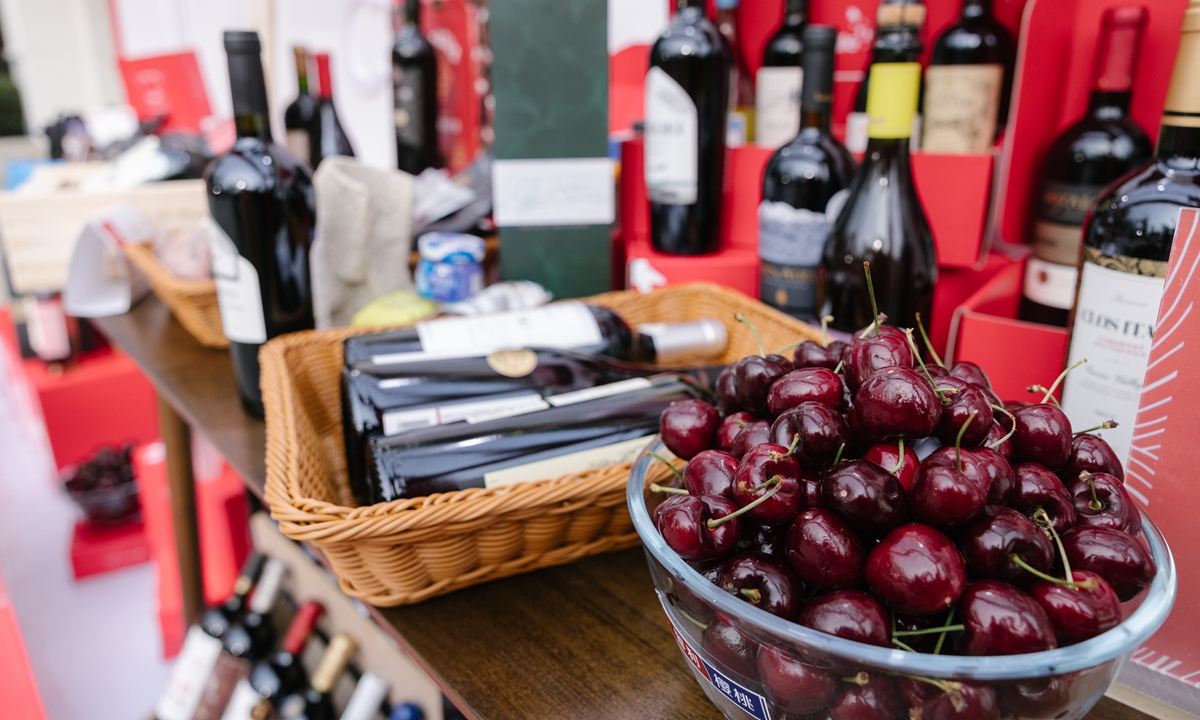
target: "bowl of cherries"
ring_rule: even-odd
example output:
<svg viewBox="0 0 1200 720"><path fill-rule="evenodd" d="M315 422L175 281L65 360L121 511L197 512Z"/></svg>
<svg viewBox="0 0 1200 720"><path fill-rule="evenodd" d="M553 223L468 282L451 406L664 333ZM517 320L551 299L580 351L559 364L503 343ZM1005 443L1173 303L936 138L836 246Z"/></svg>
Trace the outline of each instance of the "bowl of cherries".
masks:
<svg viewBox="0 0 1200 720"><path fill-rule="evenodd" d="M670 406L661 417L660 436L633 465L627 493L631 516L644 545L658 594L683 654L706 693L728 718L828 718L836 720L1080 718L1098 701L1127 659L1167 618L1177 589L1174 562L1159 530L1131 501L1116 454L1094 431L1074 431L1050 388L1036 387L1035 402L1003 404L982 370L969 362L945 366L929 346L927 363L911 333L879 320L843 342L802 342L789 357L765 353L741 359L720 374L715 405L694 399Z"/></svg>

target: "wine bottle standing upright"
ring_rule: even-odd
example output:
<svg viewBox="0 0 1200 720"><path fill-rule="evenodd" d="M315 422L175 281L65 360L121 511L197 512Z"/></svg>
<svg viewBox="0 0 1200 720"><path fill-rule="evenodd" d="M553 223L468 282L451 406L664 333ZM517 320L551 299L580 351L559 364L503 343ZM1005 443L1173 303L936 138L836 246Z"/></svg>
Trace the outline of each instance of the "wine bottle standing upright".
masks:
<svg viewBox="0 0 1200 720"><path fill-rule="evenodd" d="M857 164L852 154L830 134L833 90L834 54L837 32L833 26L809 25L803 32L803 85L801 129L792 140L775 152L766 165L763 181L763 200L759 208L759 252L761 263L760 296L763 302L803 320L812 321L816 316L817 277L823 251Z"/></svg>
<svg viewBox="0 0 1200 720"><path fill-rule="evenodd" d="M1145 163L1151 157L1152 145L1146 134L1129 115L1133 73L1147 10L1141 6L1125 6L1104 12L1087 115L1061 133L1047 153L1043 166L1032 231L1033 255L1027 261L1019 312L1023 320L1065 327L1074 301L1083 222L1092 200L1111 182Z"/></svg>
<svg viewBox="0 0 1200 720"><path fill-rule="evenodd" d="M319 81L317 115L314 122L310 143L311 163L314 171L325 157L337 155L354 157L354 151L339 121L334 103L329 54L319 52L315 55Z"/></svg>
<svg viewBox="0 0 1200 720"><path fill-rule="evenodd" d="M874 317L863 266L868 260L879 311L887 315L889 323L902 327L914 327L916 312L929 319L937 273L936 255L926 217L912 182L908 141L918 100L921 70L918 62L872 63L867 108L870 117L867 146L862 163L851 182L849 197L837 218L823 256L820 307L820 315L833 315L832 328L849 332L873 322Z"/></svg>
<svg viewBox="0 0 1200 720"><path fill-rule="evenodd" d="M711 253L718 250L728 110L731 54L725 39L705 14L705 0L678 0L678 10L652 48L645 86L645 178L650 205L652 245L658 251L671 254L692 255Z"/></svg>
<svg viewBox="0 0 1200 720"><path fill-rule="evenodd" d="M926 5L916 0L885 0L877 9L875 38L873 43L871 63L906 63L917 62L924 49L921 33L926 17ZM845 145L853 153L865 153L868 142L870 71L858 87L853 111L847 115ZM916 134L920 128L919 113L914 113L912 130L909 134L909 143L912 150L916 150Z"/></svg>
<svg viewBox="0 0 1200 720"><path fill-rule="evenodd" d="M416 175L428 167L438 167L437 116L437 64L434 49L420 31L420 0L405 0L392 53L393 108L397 147L397 165L400 170Z"/></svg>
<svg viewBox="0 0 1200 720"><path fill-rule="evenodd" d="M1180 44L1170 81L1155 154L1149 163L1109 186L1095 201L1085 224L1076 304L1074 309L1068 360L1072 364L1086 358L1088 362L1067 375L1063 392L1063 407L1075 428L1088 428L1114 418L1119 426L1097 432L1110 444L1123 463L1128 459L1151 345L1180 208L1200 206L1200 0L1191 0L1184 17Z"/></svg>
<svg viewBox="0 0 1200 720"><path fill-rule="evenodd" d="M258 352L261 345L277 335L314 328L314 322L308 256L315 225L315 202L310 172L305 162L273 144L259 38L255 32L227 31L223 36L228 59L237 137L232 149L212 162L206 172L209 210L212 217L209 233L213 272L224 333L229 340L237 387L245 410L260 417L264 414L259 382Z"/></svg>
<svg viewBox="0 0 1200 720"><path fill-rule="evenodd" d="M719 31L726 41L730 52L729 111L727 123L726 147L740 147L754 140L755 119L754 114L755 91L753 78L745 64L737 17L740 0L717 0L717 12L716 23Z"/></svg>
<svg viewBox="0 0 1200 720"><path fill-rule="evenodd" d="M1014 72L1016 48L1011 33L992 15L992 0L964 0L960 19L944 31L935 42L925 80L922 147L928 152L949 153L983 153L991 147L998 132L1006 122Z"/></svg>
<svg viewBox="0 0 1200 720"><path fill-rule="evenodd" d="M293 48L295 59L298 82L298 96L285 110L284 117L286 146L293 154L307 162L310 162L310 130L317 116L317 101L310 91L308 77L308 56L304 47L297 46Z"/></svg>
<svg viewBox="0 0 1200 720"><path fill-rule="evenodd" d="M777 149L794 138L800 127L801 113L801 92L803 81L802 56L804 48L803 37L808 15L808 0L786 0L782 25L768 40L764 49L762 65L755 76L755 144L763 148Z"/></svg>

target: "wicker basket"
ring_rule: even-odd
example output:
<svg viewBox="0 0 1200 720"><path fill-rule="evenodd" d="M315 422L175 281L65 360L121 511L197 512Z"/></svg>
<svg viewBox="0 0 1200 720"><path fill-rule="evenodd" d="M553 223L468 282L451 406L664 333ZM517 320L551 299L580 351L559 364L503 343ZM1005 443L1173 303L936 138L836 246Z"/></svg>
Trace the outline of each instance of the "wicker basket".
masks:
<svg viewBox="0 0 1200 720"><path fill-rule="evenodd" d="M149 243L125 244L124 250L127 257L146 277L151 288L172 311L181 324L204 346L214 348L226 348L230 344L223 332L217 298L215 281L211 280L184 280L173 275L159 262Z"/></svg>
<svg viewBox="0 0 1200 720"><path fill-rule="evenodd" d="M473 489L354 508L345 470L338 379L343 360L342 339L363 330L339 329L298 333L271 340L260 353L267 431L266 498L281 530L291 538L312 543L324 552L346 593L380 607L411 604L467 586L638 544L623 497L629 463L546 481L487 489ZM730 343L721 361L730 362L758 351L750 330L732 317L740 311L754 322L770 350L819 334L815 329L731 290L700 282L646 293L616 292L592 297L586 302L614 309L631 324L717 318L727 323ZM653 471L665 479L669 471L660 466Z"/></svg>

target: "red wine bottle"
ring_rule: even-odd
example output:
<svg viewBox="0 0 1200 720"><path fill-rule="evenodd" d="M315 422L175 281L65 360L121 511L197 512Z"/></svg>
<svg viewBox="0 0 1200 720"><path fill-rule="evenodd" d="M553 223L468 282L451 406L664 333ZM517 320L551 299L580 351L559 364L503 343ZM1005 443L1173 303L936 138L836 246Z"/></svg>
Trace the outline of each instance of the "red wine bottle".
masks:
<svg viewBox="0 0 1200 720"><path fill-rule="evenodd" d="M704 392L687 376L666 374L647 378L639 378L546 398L548 409L472 424L462 423L416 430L392 437L379 437L371 440L370 503L465 489L540 480L626 461L642 449L650 436L657 431L660 413L672 403L700 395Z"/></svg>
<svg viewBox="0 0 1200 720"><path fill-rule="evenodd" d="M266 560L262 554L252 551L244 563L235 582L233 595L220 606L207 609L201 617L198 626L211 637L221 640L230 626L241 618L246 606L246 601L255 586Z"/></svg>
<svg viewBox="0 0 1200 720"><path fill-rule="evenodd" d="M1065 130L1052 145L1045 158L1032 232L1033 255L1027 261L1019 314L1023 320L1065 327L1074 302L1083 222L1092 200L1112 181L1144 164L1151 157L1152 145L1147 135L1129 115L1133 74L1141 36L1148 13L1142 5L1108 9L1104 15L1088 111L1084 117Z"/></svg>
<svg viewBox="0 0 1200 720"><path fill-rule="evenodd" d="M345 634L338 634L332 638L317 668L311 676L311 681L307 688L282 698L278 705L280 720L337 720L332 700L333 689L357 647L355 641Z"/></svg>
<svg viewBox="0 0 1200 720"><path fill-rule="evenodd" d="M271 656L258 662L249 677L249 683L258 696L274 703L284 696L302 690L307 684L308 678L300 658L309 636L323 610L321 603L309 601L298 608L278 650Z"/></svg>
<svg viewBox="0 0 1200 720"><path fill-rule="evenodd" d="M792 139L800 129L801 117L801 92L804 78L801 63L804 48L803 34L808 22L808 0L786 0L782 25L768 40L764 49L762 65L755 76L755 143L761 147L777 149Z"/></svg>
<svg viewBox="0 0 1200 720"><path fill-rule="evenodd" d="M925 4L917 0L884 0L877 9L875 37L872 48L871 64L884 63L906 63L918 61L924 49L921 33L926 19L927 10ZM846 117L845 145L852 153L865 153L868 143L868 103L870 76L869 70L857 90L853 111ZM918 149L920 124L918 116L914 115L912 132L909 137L913 151Z"/></svg>
<svg viewBox="0 0 1200 720"><path fill-rule="evenodd" d="M650 205L652 245L660 252L684 255L713 253L718 249L730 87L731 52L723 36L705 14L705 0L678 0L678 11L652 47L645 87L645 178Z"/></svg>
<svg viewBox="0 0 1200 720"><path fill-rule="evenodd" d="M277 335L314 328L314 321L308 255L315 225L315 203L310 171L304 162L273 144L259 39L255 32L228 31L223 35L228 60L237 138L231 150L212 162L206 172L209 208L212 218L209 235L213 270L224 333L230 341L230 350L238 392L246 411L261 418L263 414L259 377L258 352L262 344Z"/></svg>
<svg viewBox="0 0 1200 720"><path fill-rule="evenodd" d="M427 168L438 166L437 117L437 64L434 49L420 31L420 0L405 0L392 53L394 119L397 147L397 165L399 169L415 175Z"/></svg>
<svg viewBox="0 0 1200 720"><path fill-rule="evenodd" d="M329 54L319 52L315 57L318 69L319 86L316 116L313 123L310 141L311 164L315 170L325 157L337 155L354 157L354 151L340 123L334 104Z"/></svg>
<svg viewBox="0 0 1200 720"><path fill-rule="evenodd" d="M308 78L308 60L305 48L298 46L293 48L295 59L298 82L298 97L285 109L284 122L286 134L286 146L293 154L311 164L310 141L310 130L317 116L317 101L310 92Z"/></svg>
<svg viewBox="0 0 1200 720"><path fill-rule="evenodd" d="M223 636L223 646L230 655L252 661L256 661L267 654L275 644L275 631L270 619L270 613L275 604L283 577L287 569L286 565L278 560L272 559L267 561L254 592L247 605L247 611L238 622L233 623Z"/></svg>
<svg viewBox="0 0 1200 720"><path fill-rule="evenodd" d="M725 38L730 54L729 111L726 128L726 146L730 148L740 147L754 140L754 109L755 95L754 78L745 65L741 34L738 21L738 7L741 0L716 0L717 9L716 24L721 35Z"/></svg>

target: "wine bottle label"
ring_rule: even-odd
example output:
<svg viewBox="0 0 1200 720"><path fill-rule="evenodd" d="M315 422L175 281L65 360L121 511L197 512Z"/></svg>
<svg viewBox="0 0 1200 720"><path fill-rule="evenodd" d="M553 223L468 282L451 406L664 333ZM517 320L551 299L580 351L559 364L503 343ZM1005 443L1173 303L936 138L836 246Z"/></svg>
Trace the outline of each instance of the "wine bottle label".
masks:
<svg viewBox="0 0 1200 720"><path fill-rule="evenodd" d="M649 378L639 377L570 392L546 397L547 402L554 407L562 407L586 401L609 397L620 394L652 387L653 383Z"/></svg>
<svg viewBox="0 0 1200 720"><path fill-rule="evenodd" d="M300 129L287 129L285 137L285 143L287 148L292 154L308 163L311 163L309 138L309 134L306 130Z"/></svg>
<svg viewBox="0 0 1200 720"><path fill-rule="evenodd" d="M727 148L737 148L745 145L749 134L749 119L747 113L741 110L731 109L728 114L727 122L726 141Z"/></svg>
<svg viewBox="0 0 1200 720"><path fill-rule="evenodd" d="M189 630L174 666L168 685L156 704L154 712L156 720L192 720L194 716L222 649L221 641L209 635L194 625Z"/></svg>
<svg viewBox="0 0 1200 720"><path fill-rule="evenodd" d="M824 213L793 207L784 202L764 200L759 207L759 253L761 260L760 299L798 318L809 319L815 316L817 269L837 212L841 209L849 190L843 188L829 202Z"/></svg>
<svg viewBox="0 0 1200 720"><path fill-rule="evenodd" d="M870 69L867 103L868 124L867 131L868 138L887 139L912 138L921 76L921 65L915 62L903 63L874 63Z"/></svg>
<svg viewBox="0 0 1200 720"><path fill-rule="evenodd" d="M778 149L797 135L800 126L801 96L803 72L801 67L764 67L759 68L756 77L755 99L756 105L756 144L760 147Z"/></svg>
<svg viewBox="0 0 1200 720"><path fill-rule="evenodd" d="M1068 361L1071 365L1085 358L1089 361L1066 376L1063 392L1063 408L1075 428L1089 428L1110 419L1118 421L1118 427L1100 432L1123 463L1129 452L1144 378L1165 281L1166 263L1119 256L1106 256L1091 248L1085 248Z"/></svg>
<svg viewBox="0 0 1200 720"><path fill-rule="evenodd" d="M393 66L394 114L394 121L398 144L414 147L421 147L423 143L423 113L420 105L423 95L425 79L418 70Z"/></svg>
<svg viewBox="0 0 1200 720"><path fill-rule="evenodd" d="M23 300L27 333L30 346L41 360L49 362L69 359L71 353L70 334L61 298L38 299L34 296L26 296Z"/></svg>
<svg viewBox="0 0 1200 720"><path fill-rule="evenodd" d="M669 204L695 204L698 191L698 111L692 99L677 81L660 68L652 66L645 77L645 178L649 200Z"/></svg>
<svg viewBox="0 0 1200 720"><path fill-rule="evenodd" d="M852 112L847 114L845 128L845 146L853 153L861 153L865 152L868 140L869 115L864 112Z"/></svg>
<svg viewBox="0 0 1200 720"><path fill-rule="evenodd" d="M251 667L248 660L232 656L228 653L222 653L218 657L206 684L193 720L219 720L228 704L237 684L248 677Z"/></svg>
<svg viewBox="0 0 1200 720"><path fill-rule="evenodd" d="M231 341L249 344L264 344L267 339L258 272L251 262L240 254L230 238L214 219L208 223L209 230L208 234L213 274L216 286L218 303L224 334Z"/></svg>
<svg viewBox="0 0 1200 720"><path fill-rule="evenodd" d="M926 152L943 153L986 153L993 144L1003 79L1003 66L996 64L931 66L927 69L924 102L924 129L922 144Z"/></svg>
<svg viewBox="0 0 1200 720"><path fill-rule="evenodd" d="M385 436L392 436L414 429L460 422L475 423L529 413L550 408L550 404L536 392L522 395L493 399L449 404L435 407L390 411L383 415L382 426Z"/></svg>
<svg viewBox="0 0 1200 720"><path fill-rule="evenodd" d="M1031 256L1027 261L1022 293L1026 298L1042 305L1056 309L1069 310L1074 300L1078 273L1074 265L1064 265L1045 261Z"/></svg>
<svg viewBox="0 0 1200 720"><path fill-rule="evenodd" d="M252 720L252 712L257 705L264 702L264 698L253 688L248 680L242 678L236 685L220 720Z"/></svg>
<svg viewBox="0 0 1200 720"><path fill-rule="evenodd" d="M448 318L418 323L416 329L422 350L418 352L373 355L371 359L377 366L452 357L481 357L500 350L529 348L566 349L599 345L604 341L599 326L587 306L578 302L561 302L542 307L489 315Z"/></svg>
<svg viewBox="0 0 1200 720"><path fill-rule="evenodd" d="M536 482L566 475L634 461L655 435L650 433L645 436L544 460L486 473L484 477L485 487L489 488L524 482Z"/></svg>

